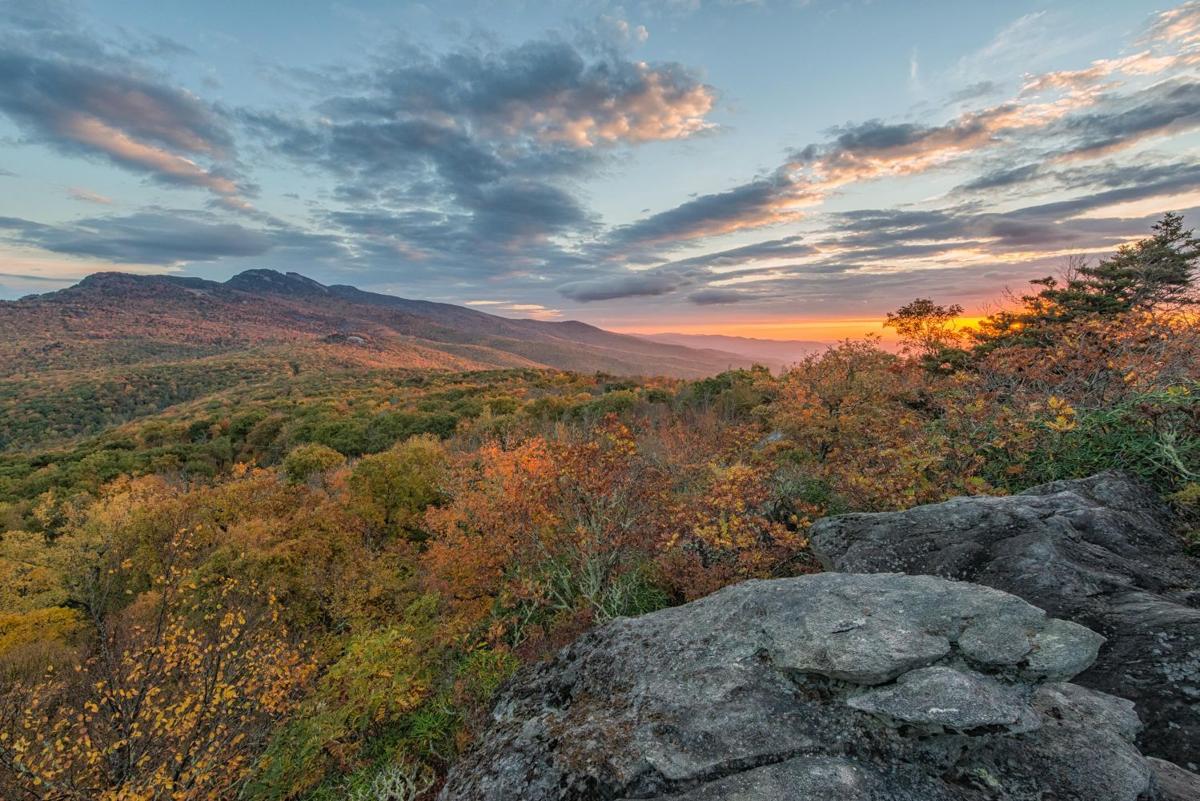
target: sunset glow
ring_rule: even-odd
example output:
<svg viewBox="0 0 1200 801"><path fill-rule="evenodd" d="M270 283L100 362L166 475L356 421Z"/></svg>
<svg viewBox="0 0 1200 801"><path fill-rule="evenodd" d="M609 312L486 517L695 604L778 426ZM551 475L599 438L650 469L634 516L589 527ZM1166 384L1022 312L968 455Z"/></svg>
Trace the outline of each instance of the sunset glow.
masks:
<svg viewBox="0 0 1200 801"><path fill-rule="evenodd" d="M826 320L812 319L792 322L746 321L735 321L721 325L665 322L656 328L643 326L611 329L630 334L651 334L665 332L688 334L712 334L773 340L811 340L827 342L834 342L846 339L858 339L868 336L879 336L884 343L893 343L897 340L894 332L884 327L881 319L866 319ZM976 327L982 317L957 317L953 326L962 330Z"/></svg>

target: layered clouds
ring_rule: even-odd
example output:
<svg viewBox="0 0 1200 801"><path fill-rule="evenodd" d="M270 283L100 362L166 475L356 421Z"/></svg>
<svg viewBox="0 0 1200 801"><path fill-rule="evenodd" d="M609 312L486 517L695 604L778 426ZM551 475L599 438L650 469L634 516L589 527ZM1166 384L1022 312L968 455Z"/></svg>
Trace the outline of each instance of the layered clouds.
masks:
<svg viewBox="0 0 1200 801"><path fill-rule="evenodd" d="M360 251L385 270L387 258L405 260L410 276L450 277L463 283L497 278L553 281L587 266L578 243L597 234L601 225L580 198L579 183L612 164L621 151L650 143L686 139L712 127L706 119L716 95L694 72L678 64L634 61L607 39L586 45L551 37L510 47L471 47L437 55L408 47L378 60L367 70L345 77L337 94L314 97L307 113L284 114L242 110L240 123L277 156L299 166L319 166L332 180L339 207L324 212L320 221L355 241Z"/></svg>
<svg viewBox="0 0 1200 801"><path fill-rule="evenodd" d="M179 204L142 204L71 184L62 193L92 206L86 217L36 220L11 203L0 209L0 238L19 249L77 259L83 271L124 264L201 270L270 264L332 280L478 304L508 313L550 317L560 312L630 322L667 308L693 315L875 315L918 294L975 303L1007 285L1050 270L1067 255L1101 253L1143 232L1155 212L1200 204L1200 160L1193 156L1200 117L1200 2L1151 15L1115 54L1036 74L1018 71L1020 41L1046 43L1044 14L1022 17L942 77L922 60L918 89L943 95L899 120L871 115L829 126L823 136L762 154L764 171L694 193L685 171L672 179L678 201L640 214L637 196L617 215L594 204L590 187L670 149L686 146L699 164L737 138L736 113L696 63L652 57L654 32L615 15L514 43L476 34L447 47L400 40L332 67L264 65L288 90L277 97L235 102L174 78L170 58L192 58L185 45L163 37L99 39L71 12L40 4L5 3L0 31L0 112L19 133L19 144L103 165L171 192ZM306 204L282 203L301 187Z"/></svg>
<svg viewBox="0 0 1200 801"><path fill-rule="evenodd" d="M13 2L0 9L0 110L14 122L28 140L68 154L101 159L159 182L206 189L223 204L237 208L246 204L238 183L233 136L220 115L204 101L144 67L133 55L145 51L145 42L126 42L123 46L97 40L84 33L83 24L68 13L57 13L57 5ZM158 48L171 43L158 40Z"/></svg>
<svg viewBox="0 0 1200 801"><path fill-rule="evenodd" d="M1200 206L1200 160L1160 150L1200 129L1200 2L1152 16L1144 30L1129 37L1131 52L1072 70L1014 76L1006 97L998 81L979 81L949 94L948 104L968 106L944 121L893 121L873 119L831 127L827 139L792 149L772 172L723 191L698 197L608 232L602 252L614 268L610 277L586 281L587 295L579 296L577 282L563 286L564 295L600 299L672 292L690 303L753 303L765 311L785 307L803 313L852 313L865 302L903 301L903 292L944 295L974 303L1021 278L1052 271L1066 255L1098 255L1148 230L1149 218L1165 209ZM778 238L717 251L723 258L671 259L671 254L727 233L786 228L806 231L802 249L765 260ZM871 193L887 184L889 196L913 186L913 200L883 210L869 207ZM824 210L833 201L843 206L849 197L864 200L862 211L830 213ZM953 190L929 197L927 187L943 180L955 175L960 181ZM1022 18L1023 28L1037 19Z"/></svg>

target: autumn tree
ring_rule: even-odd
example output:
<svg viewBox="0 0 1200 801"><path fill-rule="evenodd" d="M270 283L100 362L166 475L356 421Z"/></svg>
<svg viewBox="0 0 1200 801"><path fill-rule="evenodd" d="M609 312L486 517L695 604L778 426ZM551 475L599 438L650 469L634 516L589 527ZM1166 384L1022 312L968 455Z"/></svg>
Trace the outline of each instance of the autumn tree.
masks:
<svg viewBox="0 0 1200 801"><path fill-rule="evenodd" d="M150 589L122 608L112 596L124 595L130 586L131 562L100 566L93 572L90 602L84 611L93 636L82 658L72 666L60 669L51 664L39 682L10 689L0 710L0 784L7 796L63 801L146 801L163 798L197 801L229 798L247 773L273 724L287 714L313 668L289 642L274 596L267 588L226 577L196 575L188 566L193 550L189 532L182 532L167 546L163 572L154 578Z"/></svg>
<svg viewBox="0 0 1200 801"><path fill-rule="evenodd" d="M449 489L450 502L427 513L427 523L434 535L424 559L428 585L446 598L456 630L465 636L490 624L490 636L518 644L556 616L604 619L663 603L651 600L644 569L671 526L674 508L666 475L640 453L632 431L610 414L596 428L554 440L534 436L508 449L491 442L460 468Z"/></svg>
<svg viewBox="0 0 1200 801"><path fill-rule="evenodd" d="M341 453L327 446L317 443L306 443L293 449L284 460L282 467L285 475L291 483L304 483L344 463L345 459Z"/></svg>
<svg viewBox="0 0 1200 801"><path fill-rule="evenodd" d="M355 465L349 479L352 507L370 526L378 540L403 533L417 539L423 537L420 526L423 510L439 501L445 468L445 450L434 436L424 435L412 438L381 453L363 457Z"/></svg>

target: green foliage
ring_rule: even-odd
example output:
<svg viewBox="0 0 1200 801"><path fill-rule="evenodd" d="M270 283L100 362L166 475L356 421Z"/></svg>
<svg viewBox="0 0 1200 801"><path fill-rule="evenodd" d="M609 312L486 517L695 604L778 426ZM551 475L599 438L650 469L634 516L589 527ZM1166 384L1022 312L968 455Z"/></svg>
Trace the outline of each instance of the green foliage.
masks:
<svg viewBox="0 0 1200 801"><path fill-rule="evenodd" d="M986 319L975 334L977 353L984 354L997 348L1021 346L1050 347L1066 325L1090 318L1108 320L1133 313L1166 311L1196 303L1195 284L1200 257L1200 241L1190 229L1184 229L1182 216L1167 212L1153 227L1153 235L1132 245L1122 246L1115 254L1093 265L1081 260L1073 261L1062 278L1046 277L1030 282L1037 291L1021 296L1018 308L1000 312Z"/></svg>
<svg viewBox="0 0 1200 801"><path fill-rule="evenodd" d="M315 787L325 777L331 753L340 743L344 748L359 745L368 734L406 729L406 717L419 709L430 693L433 663L428 660L429 636L413 626L392 626L351 637L341 657L331 664L312 696L269 745L256 775L246 790L251 799L285 799Z"/></svg>
<svg viewBox="0 0 1200 801"><path fill-rule="evenodd" d="M0 449L46 444L96 432L167 408L174 405L281 373L274 362L225 357L105 371L95 375L82 375L67 383L52 374L25 379L0 381L0 409L8 410L0 418ZM195 431L196 439L204 439L206 431Z"/></svg>
<svg viewBox="0 0 1200 801"><path fill-rule="evenodd" d="M363 519L382 537L401 533L417 539L421 536L419 517L426 508L440 500L443 477L446 465L446 452L435 437L426 435L410 439L383 453L363 457L354 466L349 481L354 507Z"/></svg>
<svg viewBox="0 0 1200 801"><path fill-rule="evenodd" d="M304 483L321 474L340 466L345 460L340 452L315 442L295 447L285 459L282 465L282 470L291 483Z"/></svg>
<svg viewBox="0 0 1200 801"><path fill-rule="evenodd" d="M1181 215L1167 213L1153 228L1153 235L1132 245L1122 246L1113 256L1100 260L1096 265L1081 265L1077 275L1070 277L1063 288L1050 292L1048 297L1059 305L1067 316L1092 314L1114 316L1134 311L1155 309L1174 304L1195 302L1190 292L1200 260L1200 241L1191 230L1185 230Z"/></svg>
<svg viewBox="0 0 1200 801"><path fill-rule="evenodd" d="M765 367L756 367L749 370L742 369L729 371L690 383L680 395L681 401L694 408L713 409L727 417L740 417L771 400L770 373Z"/></svg>
<svg viewBox="0 0 1200 801"><path fill-rule="evenodd" d="M1168 500L1176 511L1180 521L1180 532L1187 548L1193 555L1200 554L1200 481L1193 480L1184 485L1180 490L1168 496Z"/></svg>
<svg viewBox="0 0 1200 801"><path fill-rule="evenodd" d="M610 414L622 414L627 413L637 405L639 398L636 392L626 389L618 389L601 395L596 399L579 406L573 410L574 415L579 419L594 421L599 420Z"/></svg>
<svg viewBox="0 0 1200 801"><path fill-rule="evenodd" d="M1052 425L1030 460L1030 468L1024 480L1038 483L1088 475L1117 466L1158 488L1180 487L1200 477L1200 439L1197 422L1200 418L1200 383L1136 394L1110 407L1087 410L1073 410L1067 425Z"/></svg>
<svg viewBox="0 0 1200 801"><path fill-rule="evenodd" d="M369 771L364 777L353 776L347 781L345 801L416 801L435 785L436 775L428 766L416 764L389 764Z"/></svg>
<svg viewBox="0 0 1200 801"><path fill-rule="evenodd" d="M480 648L469 653L459 666L457 675L461 689L468 696L477 702L487 702L499 688L517 669L519 662L511 652L487 648Z"/></svg>

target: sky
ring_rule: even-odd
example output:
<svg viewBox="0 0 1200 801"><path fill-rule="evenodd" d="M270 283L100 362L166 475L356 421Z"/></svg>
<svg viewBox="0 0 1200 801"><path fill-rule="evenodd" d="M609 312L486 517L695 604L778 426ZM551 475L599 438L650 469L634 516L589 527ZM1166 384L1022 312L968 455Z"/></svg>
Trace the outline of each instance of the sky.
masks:
<svg viewBox="0 0 1200 801"><path fill-rule="evenodd" d="M266 267L401 296L458 303L505 316L582 320L615 330L730 334L770 338L833 339L875 329L886 313L919 296L964 306L968 318L994 310L1006 291L1061 269L1069 257L1097 258L1145 234L1160 213L1172 209L1200 228L1200 99L1200 2L968 0L590 0L290 1L0 0L0 299L59 289L99 270L224 278L246 269Z"/></svg>

